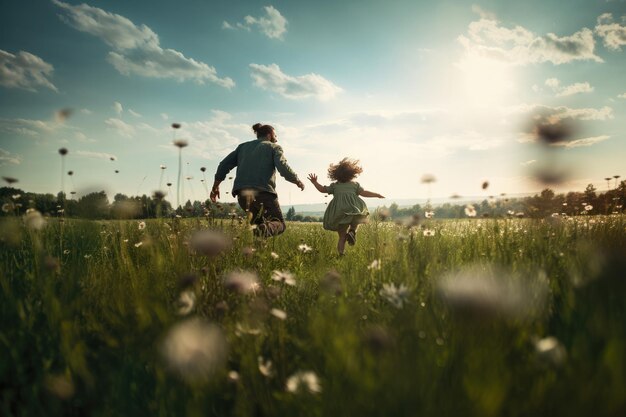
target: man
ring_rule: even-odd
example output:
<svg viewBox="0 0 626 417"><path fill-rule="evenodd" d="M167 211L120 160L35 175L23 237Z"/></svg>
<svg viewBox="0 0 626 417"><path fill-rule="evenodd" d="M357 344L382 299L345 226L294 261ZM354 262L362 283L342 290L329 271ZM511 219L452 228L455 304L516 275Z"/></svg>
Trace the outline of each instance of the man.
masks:
<svg viewBox="0 0 626 417"><path fill-rule="evenodd" d="M237 172L234 183L232 194L238 198L239 205L251 215L250 222L257 226L254 232L257 236L267 237L282 234L286 227L275 189L275 170L288 181L297 185L303 191L304 185L287 163L281 146L277 144L277 136L273 127L257 123L252 127L258 139L243 143L221 161L217 169L213 186L210 195L211 202L215 202L220 196L219 185L233 168L237 166Z"/></svg>

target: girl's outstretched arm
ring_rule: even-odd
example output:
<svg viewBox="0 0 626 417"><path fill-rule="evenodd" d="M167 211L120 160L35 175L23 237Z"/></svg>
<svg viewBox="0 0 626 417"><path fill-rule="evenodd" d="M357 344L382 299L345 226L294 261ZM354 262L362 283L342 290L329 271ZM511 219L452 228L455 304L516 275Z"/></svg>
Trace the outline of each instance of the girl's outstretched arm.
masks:
<svg viewBox="0 0 626 417"><path fill-rule="evenodd" d="M319 192L323 193L327 193L327 191L326 187L318 183L316 174L310 173L307 178L308 178Z"/></svg>
<svg viewBox="0 0 626 417"><path fill-rule="evenodd" d="M361 190L359 193L360 196L365 197L386 198L380 194L373 192L365 190Z"/></svg>

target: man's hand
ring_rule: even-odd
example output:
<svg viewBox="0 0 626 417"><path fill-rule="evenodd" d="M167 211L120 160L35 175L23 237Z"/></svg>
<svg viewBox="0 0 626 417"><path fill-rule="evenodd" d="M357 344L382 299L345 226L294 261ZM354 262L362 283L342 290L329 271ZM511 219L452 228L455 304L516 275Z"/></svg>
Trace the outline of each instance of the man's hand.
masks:
<svg viewBox="0 0 626 417"><path fill-rule="evenodd" d="M220 192L218 187L215 187L211 190L210 195L210 199L212 202L216 202L220 197Z"/></svg>
<svg viewBox="0 0 626 417"><path fill-rule="evenodd" d="M296 183L296 184L301 190L302 192L304 189L304 183L303 185L302 181L298 180Z"/></svg>
<svg viewBox="0 0 626 417"><path fill-rule="evenodd" d="M314 184L317 183L318 178L316 174L312 173L310 173L307 178Z"/></svg>

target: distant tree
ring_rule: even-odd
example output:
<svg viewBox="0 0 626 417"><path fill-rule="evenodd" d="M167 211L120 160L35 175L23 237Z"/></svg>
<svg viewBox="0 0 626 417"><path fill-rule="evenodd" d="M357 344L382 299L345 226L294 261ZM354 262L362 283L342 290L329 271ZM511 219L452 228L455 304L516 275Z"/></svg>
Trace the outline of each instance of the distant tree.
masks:
<svg viewBox="0 0 626 417"><path fill-rule="evenodd" d="M109 204L107 196L103 190L99 192L93 192L81 197L78 201L76 209L77 209L77 213L80 217L90 219L105 219L109 217Z"/></svg>
<svg viewBox="0 0 626 417"><path fill-rule="evenodd" d="M291 221L295 218L294 217L296 214L295 208L292 206L287 212L285 218L286 220Z"/></svg>

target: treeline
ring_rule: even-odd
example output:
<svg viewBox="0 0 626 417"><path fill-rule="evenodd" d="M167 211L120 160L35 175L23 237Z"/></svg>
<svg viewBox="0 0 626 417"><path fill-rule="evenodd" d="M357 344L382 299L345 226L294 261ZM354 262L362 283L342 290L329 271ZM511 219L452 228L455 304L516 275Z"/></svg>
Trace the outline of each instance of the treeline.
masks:
<svg viewBox="0 0 626 417"><path fill-rule="evenodd" d="M129 196L119 193L114 196L111 203L105 191L92 192L78 198L68 197L62 192L55 195L49 193L43 194L26 192L20 189L9 187L1 187L0 192L0 201L2 208L0 215L22 215L30 208L35 209L47 216L93 219L140 219L177 216L186 217L211 216L217 218L239 217L245 213L235 203L221 204L214 204L209 200L202 202L188 200L184 205L174 209L171 203L166 200L163 195L157 193L151 196Z"/></svg>
<svg viewBox="0 0 626 417"><path fill-rule="evenodd" d="M68 198L62 191L56 195L31 193L12 187L1 187L0 191L1 215L23 215L30 207L46 215L92 219L140 219L177 216L184 217L210 216L216 218L232 218L243 216L243 212L236 203L213 203L209 200L188 202L175 209L161 194L136 196L127 196L118 192L110 203L105 191L93 192L77 198ZM540 193L533 196L521 198L509 198L503 195L487 199L475 204L460 204L447 203L434 207L427 204L401 208L395 203L388 207L381 208L380 212L385 213L384 217L395 219L416 215L423 216L430 211L435 218L489 217L499 218L511 216L541 218L556 215L585 215L623 213L626 201L626 181L621 181L617 186L602 193L591 184L582 192L569 192L565 194L556 194L550 189L545 189ZM307 222L320 221L320 217L299 215L292 206L285 215L286 220Z"/></svg>

